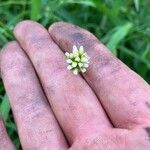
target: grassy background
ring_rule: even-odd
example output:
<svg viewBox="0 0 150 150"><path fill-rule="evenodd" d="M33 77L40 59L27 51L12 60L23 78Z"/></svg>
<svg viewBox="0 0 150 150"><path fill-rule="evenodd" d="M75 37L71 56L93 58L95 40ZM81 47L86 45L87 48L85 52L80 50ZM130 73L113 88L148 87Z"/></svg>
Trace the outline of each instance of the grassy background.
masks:
<svg viewBox="0 0 150 150"><path fill-rule="evenodd" d="M52 23L56 21L64 21L73 23L89 30L93 33L104 43L108 46L113 53L131 68L143 77L147 81L150 83L150 10L149 8L150 4L150 0L84 0L21 0L0 0L0 49L6 43L14 38L12 32L15 25L20 21L27 19L31 19L39 22L47 27ZM16 127L13 118L12 114L4 88L2 81L0 81L0 110L4 120L8 133L18 149L21 149L19 139L18 139Z"/></svg>

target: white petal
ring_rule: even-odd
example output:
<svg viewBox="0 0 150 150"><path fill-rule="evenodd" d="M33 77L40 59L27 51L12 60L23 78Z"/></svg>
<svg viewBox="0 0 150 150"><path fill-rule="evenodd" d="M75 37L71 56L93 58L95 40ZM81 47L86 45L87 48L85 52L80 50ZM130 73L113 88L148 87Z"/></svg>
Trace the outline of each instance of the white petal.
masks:
<svg viewBox="0 0 150 150"><path fill-rule="evenodd" d="M89 61L90 58L86 53L86 57Z"/></svg>
<svg viewBox="0 0 150 150"><path fill-rule="evenodd" d="M89 60L85 57L82 57L81 60L81 62L87 62Z"/></svg>
<svg viewBox="0 0 150 150"><path fill-rule="evenodd" d="M83 66L86 68L88 68L89 64L85 63Z"/></svg>
<svg viewBox="0 0 150 150"><path fill-rule="evenodd" d="M81 70L82 73L86 72L86 70L87 69L83 68Z"/></svg>
<svg viewBox="0 0 150 150"><path fill-rule="evenodd" d="M80 54L83 54L84 53L84 49L83 46L80 46L79 51Z"/></svg>
<svg viewBox="0 0 150 150"><path fill-rule="evenodd" d="M74 44L73 47L73 53L79 52L78 51L78 50L76 46Z"/></svg>
<svg viewBox="0 0 150 150"><path fill-rule="evenodd" d="M78 69L74 69L73 72L76 76L78 73Z"/></svg>
<svg viewBox="0 0 150 150"><path fill-rule="evenodd" d="M72 60L71 59L67 59L67 63L70 63L68 64L72 63Z"/></svg>
<svg viewBox="0 0 150 150"><path fill-rule="evenodd" d="M73 53L70 53L69 58L73 59L72 58L74 57Z"/></svg>
<svg viewBox="0 0 150 150"><path fill-rule="evenodd" d="M85 57L88 59L90 59L90 57L88 56L86 52L84 52L83 55Z"/></svg>
<svg viewBox="0 0 150 150"><path fill-rule="evenodd" d="M72 62L72 66L74 69L77 65L77 63L76 62Z"/></svg>
<svg viewBox="0 0 150 150"><path fill-rule="evenodd" d="M68 58L70 54L67 52L65 54Z"/></svg>
<svg viewBox="0 0 150 150"><path fill-rule="evenodd" d="M76 56L75 61L79 62L81 60L79 59L81 58L77 57Z"/></svg>
<svg viewBox="0 0 150 150"><path fill-rule="evenodd" d="M66 69L71 70L72 68L72 66L70 65L66 67L68 68Z"/></svg>
<svg viewBox="0 0 150 150"><path fill-rule="evenodd" d="M83 63L78 63L78 66L81 67L83 66Z"/></svg>

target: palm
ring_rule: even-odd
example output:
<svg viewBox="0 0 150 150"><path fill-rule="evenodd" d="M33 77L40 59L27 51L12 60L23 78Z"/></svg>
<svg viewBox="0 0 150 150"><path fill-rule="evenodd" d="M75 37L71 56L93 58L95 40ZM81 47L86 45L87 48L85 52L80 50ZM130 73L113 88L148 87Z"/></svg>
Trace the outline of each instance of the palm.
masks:
<svg viewBox="0 0 150 150"><path fill-rule="evenodd" d="M141 78L132 71L109 52L104 45L100 44L94 36L88 32L82 29L66 23L56 23L49 28L49 33L40 25L34 22L28 21L24 21L15 28L14 34L20 45L16 42L12 42L5 46L1 56L1 64L2 76L5 86L13 111L17 125L22 146L25 149L57 149L62 150L70 148L70 150L97 150L101 149L112 150L137 150L150 148L150 101L150 89L148 84L144 82ZM66 69L66 63L63 51L70 51L73 45L79 46L83 45L85 49L90 57L90 65L86 73L83 73L84 76L74 75ZM7 144L8 149L14 149L12 145ZM5 135L5 140L10 143L9 139ZM2 143L1 148L5 147ZM34 71L33 66L37 72Z"/></svg>

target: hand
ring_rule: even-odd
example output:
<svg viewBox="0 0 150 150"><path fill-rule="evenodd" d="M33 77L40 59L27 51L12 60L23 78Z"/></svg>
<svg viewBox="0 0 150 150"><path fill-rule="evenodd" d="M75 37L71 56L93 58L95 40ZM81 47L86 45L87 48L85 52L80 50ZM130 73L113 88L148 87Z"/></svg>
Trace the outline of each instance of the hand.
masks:
<svg viewBox="0 0 150 150"><path fill-rule="evenodd" d="M31 21L24 21L15 26L14 34L18 42L9 42L3 49L1 55L1 72L4 83L10 102L18 129L19 135L23 149L28 150L63 150L67 149L74 150L150 150L150 87L144 80L131 70L119 60L112 55L103 44L99 43L97 39L92 34L85 30L70 24L64 23L56 23L51 26L48 31L39 24ZM73 45L79 46L83 45L90 58L90 64L86 73L83 73L83 76L75 75L66 68L67 66L64 54L65 51L71 51ZM4 137L0 145L0 149L8 150L13 149L12 145L5 132L2 132ZM4 127L0 124L2 130L4 131Z"/></svg>

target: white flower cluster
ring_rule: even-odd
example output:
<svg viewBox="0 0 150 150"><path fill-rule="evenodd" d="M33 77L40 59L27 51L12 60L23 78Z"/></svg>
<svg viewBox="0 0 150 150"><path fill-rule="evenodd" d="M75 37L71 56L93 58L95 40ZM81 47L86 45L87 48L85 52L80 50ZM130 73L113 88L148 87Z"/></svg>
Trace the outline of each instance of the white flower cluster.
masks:
<svg viewBox="0 0 150 150"><path fill-rule="evenodd" d="M67 60L66 60L68 64L68 67L67 68L72 71L73 71L74 74L78 74L80 72L84 73L88 67L89 65L89 57L85 51L84 50L83 46L80 46L79 50L74 44L73 48L72 53L68 53L68 52L65 53Z"/></svg>

